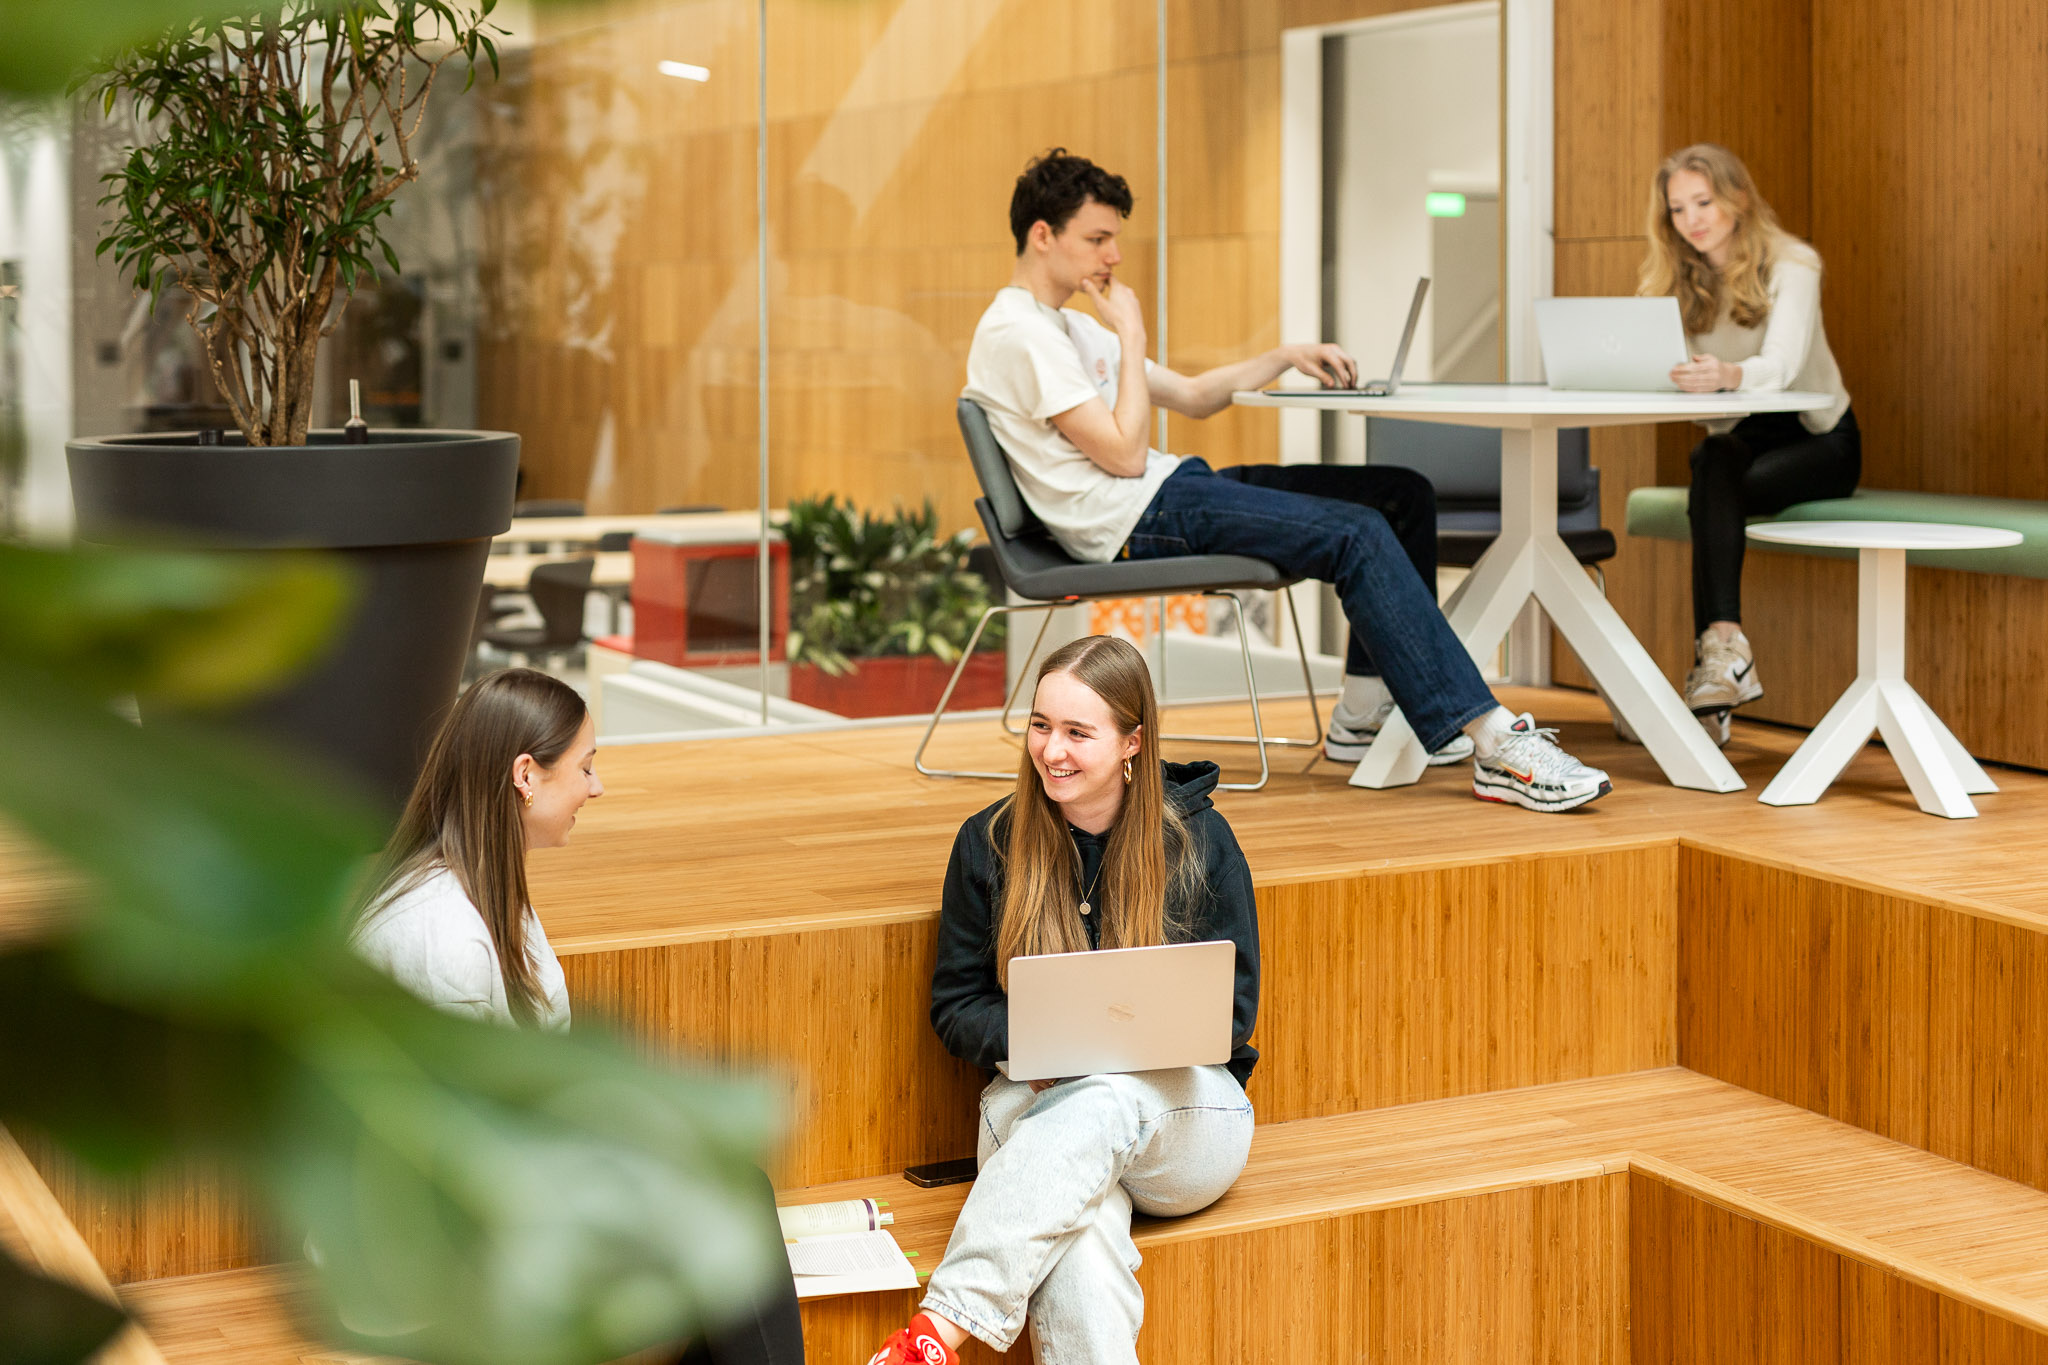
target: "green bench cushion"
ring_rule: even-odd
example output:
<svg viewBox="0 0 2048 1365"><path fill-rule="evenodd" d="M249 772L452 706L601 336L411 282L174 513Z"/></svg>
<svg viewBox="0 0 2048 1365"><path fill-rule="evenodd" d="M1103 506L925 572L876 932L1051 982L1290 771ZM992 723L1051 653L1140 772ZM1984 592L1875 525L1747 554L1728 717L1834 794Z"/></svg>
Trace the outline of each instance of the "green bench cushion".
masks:
<svg viewBox="0 0 2048 1365"><path fill-rule="evenodd" d="M2048 579L2048 502L1880 489L1859 489L1848 498L1820 500L1797 504L1772 517L1755 517L1749 521L1822 521L1853 520L1964 524L2018 531L2025 538L2017 546L1975 551L1912 551L1907 558L1915 565ZM1688 542L1688 488L1658 486L1633 489L1628 496L1626 526L1628 534ZM1853 559L1855 551L1773 544L1769 550Z"/></svg>

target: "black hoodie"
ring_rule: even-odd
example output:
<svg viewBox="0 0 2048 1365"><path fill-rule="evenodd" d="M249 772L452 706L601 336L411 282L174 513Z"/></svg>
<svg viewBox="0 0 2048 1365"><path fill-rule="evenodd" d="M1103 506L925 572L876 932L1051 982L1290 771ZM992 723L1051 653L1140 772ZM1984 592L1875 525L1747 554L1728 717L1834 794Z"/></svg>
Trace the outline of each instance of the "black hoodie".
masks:
<svg viewBox="0 0 2048 1365"><path fill-rule="evenodd" d="M945 879L929 1016L938 1035L951 1054L988 1071L1007 1058L1007 999L998 979L994 922L1004 889L1001 863L990 839L990 826L1003 801L970 816L957 835ZM1230 1069L1242 1085L1259 1056L1248 1043L1255 1020L1260 983L1257 921L1250 870L1231 830L1209 797L1221 775L1215 763L1162 763L1167 797L1183 815L1202 862L1202 875L1193 891L1194 904L1173 907L1191 942L1231 939L1237 946ZM1092 886L1100 868L1108 837L1070 828L1082 860L1082 886ZM1082 918L1092 946L1099 946L1097 915Z"/></svg>

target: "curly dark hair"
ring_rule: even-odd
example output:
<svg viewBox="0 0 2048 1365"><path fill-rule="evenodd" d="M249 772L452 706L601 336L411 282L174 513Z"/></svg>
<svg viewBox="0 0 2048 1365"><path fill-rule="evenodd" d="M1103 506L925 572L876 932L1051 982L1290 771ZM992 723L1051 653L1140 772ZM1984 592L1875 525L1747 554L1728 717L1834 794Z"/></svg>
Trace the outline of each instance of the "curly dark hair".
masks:
<svg viewBox="0 0 2048 1365"><path fill-rule="evenodd" d="M1064 147L1055 147L1030 161L1016 183L1010 207L1010 222L1018 254L1023 253L1032 225L1043 220L1058 234L1086 202L1093 200L1114 208L1125 218L1133 211L1133 197L1125 178L1106 171L1086 159L1068 154Z"/></svg>

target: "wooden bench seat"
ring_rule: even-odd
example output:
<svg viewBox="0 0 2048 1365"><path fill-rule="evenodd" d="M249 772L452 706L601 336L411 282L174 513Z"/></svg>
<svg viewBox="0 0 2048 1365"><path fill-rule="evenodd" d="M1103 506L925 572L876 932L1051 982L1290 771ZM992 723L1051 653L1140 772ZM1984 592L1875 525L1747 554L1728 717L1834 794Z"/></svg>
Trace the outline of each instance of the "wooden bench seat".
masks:
<svg viewBox="0 0 2048 1365"><path fill-rule="evenodd" d="M1921 1307L1931 1330L2015 1343L2048 1359L2048 1194L1676 1067L1260 1127L1246 1173L1225 1199L1189 1219L1139 1221L1148 1306L1147 1361L1298 1359L1302 1339L1328 1346L1316 1359L1628 1361L1631 1323L1687 1337L1692 1359L1724 1358L1700 1346L1724 1331L1769 1348L1753 1358L1818 1364L1843 1357L1816 1345L1801 1314L1835 1314L1838 1344L1856 1312ZM258 1321L252 1300L289 1282L279 1270L138 1283L122 1290L169 1360L233 1364L321 1359L312 1347L225 1348L208 1303ZM893 1176L785 1191L786 1203L868 1196L889 1201L899 1242L923 1267L937 1265L969 1186L923 1190ZM808 1353L817 1361L858 1360L911 1311L916 1295L900 1292L817 1300L805 1306ZM1764 1283L1766 1291L1735 1295L1725 1322L1698 1320L1685 1303L1723 1283ZM1259 1324L1273 1302L1286 1303L1300 1335L1290 1343L1262 1338ZM1856 1359L1939 1360L1936 1353Z"/></svg>

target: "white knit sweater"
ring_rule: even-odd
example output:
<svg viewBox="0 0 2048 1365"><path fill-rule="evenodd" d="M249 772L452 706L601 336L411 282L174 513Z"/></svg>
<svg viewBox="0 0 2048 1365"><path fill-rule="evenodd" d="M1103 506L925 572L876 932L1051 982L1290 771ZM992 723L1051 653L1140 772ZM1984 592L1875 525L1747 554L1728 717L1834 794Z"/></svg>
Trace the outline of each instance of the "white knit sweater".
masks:
<svg viewBox="0 0 2048 1365"><path fill-rule="evenodd" d="M355 930L352 940L358 952L414 995L449 1012L508 1025L514 1024L496 951L484 920L451 871L443 869L408 891L375 907ZM536 1022L542 1027L564 1031L570 1024L570 1007L563 972L537 916L529 906L526 919L526 945L544 1001Z"/></svg>
<svg viewBox="0 0 2048 1365"><path fill-rule="evenodd" d="M1711 331L1688 338L1693 355L1710 355L1742 368L1741 392L1805 391L1829 394L1835 401L1825 409L1799 414L1803 425L1816 435L1833 430L1851 403L1823 327L1820 305L1821 260L1809 245L1782 233L1775 242L1775 255L1768 287L1772 308L1762 327L1741 327L1732 320L1725 306ZM1718 434L1735 426L1734 418L1702 424Z"/></svg>

